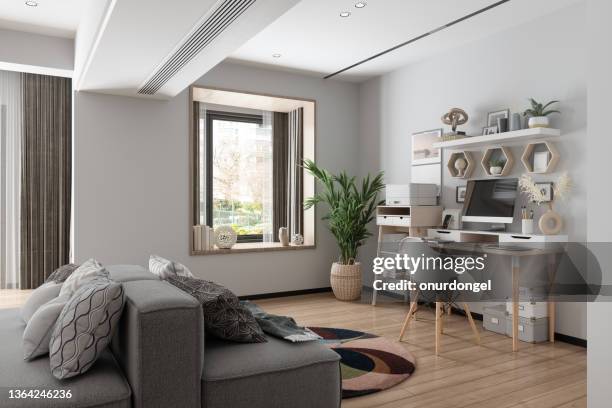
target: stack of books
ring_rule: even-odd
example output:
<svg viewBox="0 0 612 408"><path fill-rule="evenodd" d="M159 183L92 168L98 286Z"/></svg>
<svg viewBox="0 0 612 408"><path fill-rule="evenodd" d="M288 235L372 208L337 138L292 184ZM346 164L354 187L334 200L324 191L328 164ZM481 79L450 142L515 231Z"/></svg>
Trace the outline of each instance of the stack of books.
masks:
<svg viewBox="0 0 612 408"><path fill-rule="evenodd" d="M194 225L193 228L193 241L194 251L206 251L213 250L215 242L214 233L214 228L204 225Z"/></svg>

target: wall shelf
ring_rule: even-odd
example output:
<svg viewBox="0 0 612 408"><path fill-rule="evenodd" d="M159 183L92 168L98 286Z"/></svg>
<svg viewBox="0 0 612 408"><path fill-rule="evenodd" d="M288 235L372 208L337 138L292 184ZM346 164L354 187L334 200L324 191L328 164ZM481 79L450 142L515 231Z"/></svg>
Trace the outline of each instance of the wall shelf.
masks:
<svg viewBox="0 0 612 408"><path fill-rule="evenodd" d="M480 147L490 145L506 144L514 142L531 141L539 139L545 139L557 137L561 135L560 130L551 128L533 128L488 135L467 137L449 141L434 143L433 147L442 149L447 148L460 150L466 148Z"/></svg>
<svg viewBox="0 0 612 408"><path fill-rule="evenodd" d="M559 152L553 143L548 141L542 141L540 142L535 142L527 144L522 155L521 160L527 172L531 174L542 173L548 173L552 172L560 160L560 156ZM538 147L543 147L549 155L546 165L546 168L538 171L534 170L534 154Z"/></svg>
<svg viewBox="0 0 612 408"><path fill-rule="evenodd" d="M481 161L482 168L488 176L497 177L507 176L510 172L514 164L514 158L511 152L508 148L504 146L487 148ZM505 160L505 163L500 174L495 175L490 172L490 166L489 161L494 158L501 159Z"/></svg>

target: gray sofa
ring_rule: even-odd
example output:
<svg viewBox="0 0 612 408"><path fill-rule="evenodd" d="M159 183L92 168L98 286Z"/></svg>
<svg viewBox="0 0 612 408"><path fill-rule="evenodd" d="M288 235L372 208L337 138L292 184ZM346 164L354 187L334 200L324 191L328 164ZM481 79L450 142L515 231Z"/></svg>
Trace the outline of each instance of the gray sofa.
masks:
<svg viewBox="0 0 612 408"><path fill-rule="evenodd" d="M117 408L194 407L339 407L341 399L341 384L338 354L315 342L293 344L268 337L268 343L248 344L230 343L205 336L202 309L195 299L140 267L120 265L107 267L113 279L124 283L126 302L119 327L111 345L89 371L81 376L61 381L51 376L48 357L42 357L28 363L22 359L21 337L25 327L17 309L0 310L0 407L110 407ZM9 390L31 390L69 389L72 395L71 399L9 399Z"/></svg>

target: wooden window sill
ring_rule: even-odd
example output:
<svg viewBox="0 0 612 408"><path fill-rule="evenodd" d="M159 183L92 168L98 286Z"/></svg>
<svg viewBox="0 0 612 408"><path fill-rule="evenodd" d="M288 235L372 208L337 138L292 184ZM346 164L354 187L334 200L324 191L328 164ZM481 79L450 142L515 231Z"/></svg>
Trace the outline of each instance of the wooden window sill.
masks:
<svg viewBox="0 0 612 408"><path fill-rule="evenodd" d="M295 245L283 246L279 243L274 242L270 243L237 243L230 249L222 249L216 248L212 250L198 251L191 251L191 256L213 255L258 252L281 251L286 251L308 249L313 249L317 246L313 244Z"/></svg>

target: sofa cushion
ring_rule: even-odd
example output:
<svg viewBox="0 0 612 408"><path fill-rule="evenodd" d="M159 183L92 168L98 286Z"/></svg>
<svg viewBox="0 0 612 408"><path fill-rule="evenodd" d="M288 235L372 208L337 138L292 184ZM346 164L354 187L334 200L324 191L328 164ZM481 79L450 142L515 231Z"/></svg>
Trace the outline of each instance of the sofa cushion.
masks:
<svg viewBox="0 0 612 408"><path fill-rule="evenodd" d="M101 353L111 341L123 308L124 300L124 291L121 283L102 278L94 280L77 290L65 306L56 322L49 346L51 372L56 378L63 379L83 374L93 365Z"/></svg>
<svg viewBox="0 0 612 408"><path fill-rule="evenodd" d="M70 275L63 284L59 295L67 294L71 296L81 287L93 280L100 277L106 278L110 277L108 271L98 262L94 259L90 259L85 262Z"/></svg>
<svg viewBox="0 0 612 408"><path fill-rule="evenodd" d="M198 300L204 309L204 323L207 332L225 340L248 343L265 342L266 338L261 328L250 311L241 304L237 296L228 289L216 283L195 278L176 276L169 276L166 281L189 294Z"/></svg>
<svg viewBox="0 0 612 408"><path fill-rule="evenodd" d="M117 363L109 350L103 351L95 365L85 375L66 380L59 380L53 377L49 369L49 357L42 357L29 362L22 359L21 340L25 326L21 320L18 309L1 309L0 314L0 336L2 343L0 350L0 385L0 406L4 408L25 408L54 407L102 407L125 408L131 407L130 398L131 393L130 388ZM9 399L8 389L71 390L71 399L55 399L51 401L44 399Z"/></svg>
<svg viewBox="0 0 612 408"><path fill-rule="evenodd" d="M40 307L28 322L23 335L23 355L25 360L29 360L42 355L48 354L50 339L56 322L69 298L68 294L51 300Z"/></svg>
<svg viewBox="0 0 612 408"><path fill-rule="evenodd" d="M269 407L276 406L337 408L340 404L341 396L341 386L339 356L327 347L317 342L291 343L268 336L268 343L238 344L215 339L206 340L202 391L202 407Z"/></svg>
<svg viewBox="0 0 612 408"><path fill-rule="evenodd" d="M110 275L111 279L117 282L126 282L142 280L159 280L159 277L139 265L107 265L106 268Z"/></svg>
<svg viewBox="0 0 612 408"><path fill-rule="evenodd" d="M61 290L62 283L48 282L43 284L34 290L27 299L23 306L21 308L21 316L24 322L27 324L32 317L40 307L58 296Z"/></svg>
<svg viewBox="0 0 612 408"><path fill-rule="evenodd" d="M149 261L149 269L152 273L156 275L161 279L166 279L171 276L193 277L193 275L189 269L182 264L175 261L169 260L164 258L157 255L151 255Z"/></svg>
<svg viewBox="0 0 612 408"><path fill-rule="evenodd" d="M61 283L65 282L70 275L77 269L78 269L79 265L70 263L59 267L52 273L47 278L44 282L50 282L52 281L57 283Z"/></svg>

